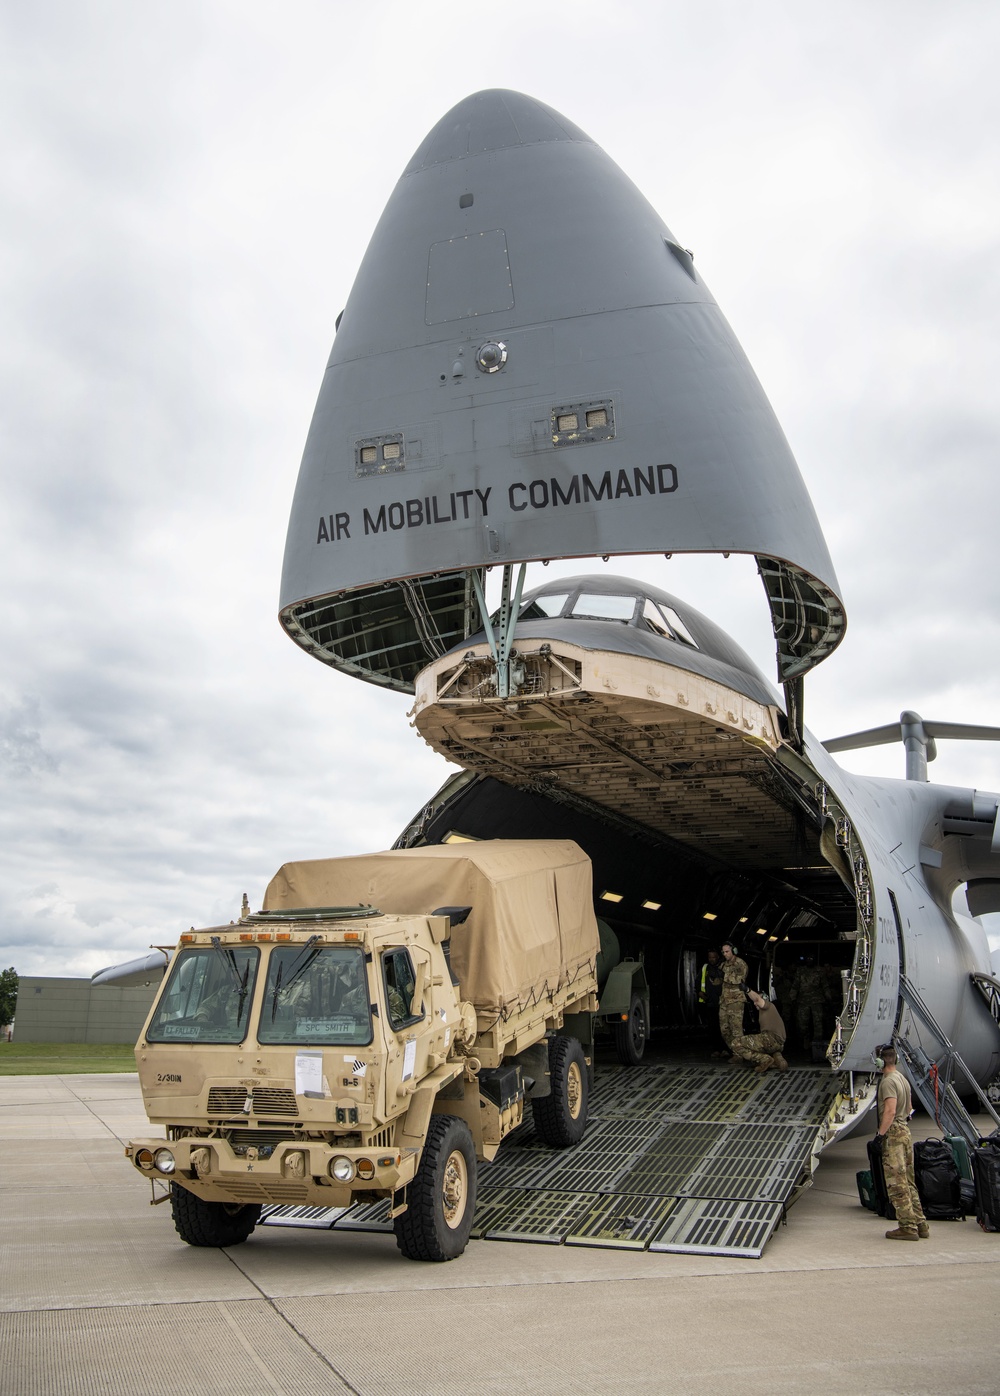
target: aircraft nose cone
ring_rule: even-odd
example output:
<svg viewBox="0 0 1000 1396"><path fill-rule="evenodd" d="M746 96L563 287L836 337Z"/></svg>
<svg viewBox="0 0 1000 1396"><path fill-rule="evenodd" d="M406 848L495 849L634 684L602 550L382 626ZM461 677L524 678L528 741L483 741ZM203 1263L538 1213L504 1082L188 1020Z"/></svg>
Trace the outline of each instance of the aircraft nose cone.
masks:
<svg viewBox="0 0 1000 1396"><path fill-rule="evenodd" d="M433 578L448 643L460 639L465 570L530 559L679 551L742 552L780 561L764 571L781 649L782 678L803 672L838 643L844 624L831 561L795 461L758 382L687 251L628 177L585 133L552 108L520 93L494 88L465 97L438 122L417 149L381 216L344 310L309 434L290 520L280 603L286 626L312 652L405 687L429 653L410 612L408 578ZM370 589L394 638L385 653L370 641L368 620L316 601Z"/></svg>
<svg viewBox="0 0 1000 1396"><path fill-rule="evenodd" d="M411 174L428 167L469 156L524 145L558 141L581 141L591 143L590 138L576 126L551 108L528 96L511 90L489 89L470 95L455 106L437 123L416 151L405 172Z"/></svg>

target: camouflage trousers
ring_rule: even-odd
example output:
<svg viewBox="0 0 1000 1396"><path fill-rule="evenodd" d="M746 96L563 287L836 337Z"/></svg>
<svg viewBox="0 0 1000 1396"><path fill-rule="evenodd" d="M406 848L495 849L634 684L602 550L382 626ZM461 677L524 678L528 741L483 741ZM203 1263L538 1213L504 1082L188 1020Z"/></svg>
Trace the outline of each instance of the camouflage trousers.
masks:
<svg viewBox="0 0 1000 1396"><path fill-rule="evenodd" d="M904 1230L915 1230L919 1221L925 1220L914 1178L913 1150L912 1139L908 1125L894 1120L883 1140L882 1161L887 1193L895 1209L898 1226Z"/></svg>
<svg viewBox="0 0 1000 1396"><path fill-rule="evenodd" d="M807 1046L814 1040L819 1040L828 1035L824 1033L823 1020L824 1003L822 999L800 999L796 1006L796 1023L798 1031L803 1043Z"/></svg>
<svg viewBox="0 0 1000 1396"><path fill-rule="evenodd" d="M733 1055L758 1064L771 1063L774 1056L781 1053L784 1043L774 1033L764 1033L737 1036L733 1039L732 1048Z"/></svg>
<svg viewBox="0 0 1000 1396"><path fill-rule="evenodd" d="M732 1045L735 1038L742 1035L743 1028L744 1001L741 995L737 1001L731 1002L721 1001L719 1009L719 1024L721 1034L727 1048L732 1052Z"/></svg>

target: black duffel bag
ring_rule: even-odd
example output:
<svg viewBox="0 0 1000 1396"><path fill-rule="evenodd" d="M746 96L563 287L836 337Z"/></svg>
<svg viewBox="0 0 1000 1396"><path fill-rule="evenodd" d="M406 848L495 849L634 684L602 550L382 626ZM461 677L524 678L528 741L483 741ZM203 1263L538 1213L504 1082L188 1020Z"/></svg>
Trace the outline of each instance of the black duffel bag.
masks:
<svg viewBox="0 0 1000 1396"><path fill-rule="evenodd" d="M977 1220L985 1231L1000 1231L1000 1138L997 1133L988 1138L980 1140L976 1148L971 1151L970 1157L975 1183Z"/></svg>
<svg viewBox="0 0 1000 1396"><path fill-rule="evenodd" d="M964 1220L965 1214L961 1185L961 1177L950 1145L943 1139L930 1138L914 1143L914 1176L925 1217L929 1220Z"/></svg>

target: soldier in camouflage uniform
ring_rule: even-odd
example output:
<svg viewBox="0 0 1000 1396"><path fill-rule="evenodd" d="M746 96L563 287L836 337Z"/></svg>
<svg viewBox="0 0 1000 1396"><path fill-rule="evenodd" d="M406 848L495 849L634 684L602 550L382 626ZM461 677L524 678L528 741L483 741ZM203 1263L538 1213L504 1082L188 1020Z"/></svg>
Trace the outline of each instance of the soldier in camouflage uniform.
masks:
<svg viewBox="0 0 1000 1396"><path fill-rule="evenodd" d="M746 962L737 956L735 947L730 941L722 945L723 965L723 984L720 997L719 1018L720 1031L727 1048L732 1053L734 1039L743 1035L744 994L739 986L745 982L748 971Z"/></svg>
<svg viewBox="0 0 1000 1396"><path fill-rule="evenodd" d="M790 994L790 999L796 1009L796 1025L804 1047L809 1051L813 1041L825 1040L824 1027L824 1009L829 1000L829 990L826 972L815 964L815 957L809 956L797 970Z"/></svg>
<svg viewBox="0 0 1000 1396"><path fill-rule="evenodd" d="M758 1011L760 1020L760 1030L757 1034L739 1035L733 1039L732 1048L734 1059L741 1059L754 1063L757 1073L763 1073L773 1068L783 1071L788 1071L788 1064L782 1053L785 1040L785 1026L775 1006L759 993L749 990L747 995Z"/></svg>
<svg viewBox="0 0 1000 1396"><path fill-rule="evenodd" d="M912 1241L929 1236L929 1225L924 1216L914 1177L913 1144L908 1122L912 1107L909 1082L898 1070L895 1048L889 1045L877 1049L877 1055L883 1060L882 1079L878 1091L878 1136L882 1141L882 1162L887 1193L896 1213L897 1227L885 1233L887 1239Z"/></svg>

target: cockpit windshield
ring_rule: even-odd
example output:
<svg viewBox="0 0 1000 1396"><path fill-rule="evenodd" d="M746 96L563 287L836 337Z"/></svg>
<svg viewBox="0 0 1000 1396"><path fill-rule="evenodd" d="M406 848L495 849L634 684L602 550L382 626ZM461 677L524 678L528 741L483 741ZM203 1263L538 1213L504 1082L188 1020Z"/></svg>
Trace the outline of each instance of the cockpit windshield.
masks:
<svg viewBox="0 0 1000 1396"><path fill-rule="evenodd" d="M364 954L360 947L316 944L311 941L303 945L275 947L270 958L257 1035L260 1044L330 1045L361 1046L372 1042L372 1026Z"/></svg>
<svg viewBox="0 0 1000 1396"><path fill-rule="evenodd" d="M518 617L521 621L559 617L586 620L608 620L650 631L665 638L698 648L698 644L675 608L640 593L593 592L582 589L578 591L545 592L530 599L521 610Z"/></svg>
<svg viewBox="0 0 1000 1396"><path fill-rule="evenodd" d="M616 620L626 623L632 620L635 613L637 598L633 595L607 594L581 592L576 598L569 613L574 617Z"/></svg>
<svg viewBox="0 0 1000 1396"><path fill-rule="evenodd" d="M182 950L174 961L169 978L146 1035L147 1041L169 1043L177 1042L236 1044L245 1040L260 954L256 946L224 946L216 940L212 945Z"/></svg>

